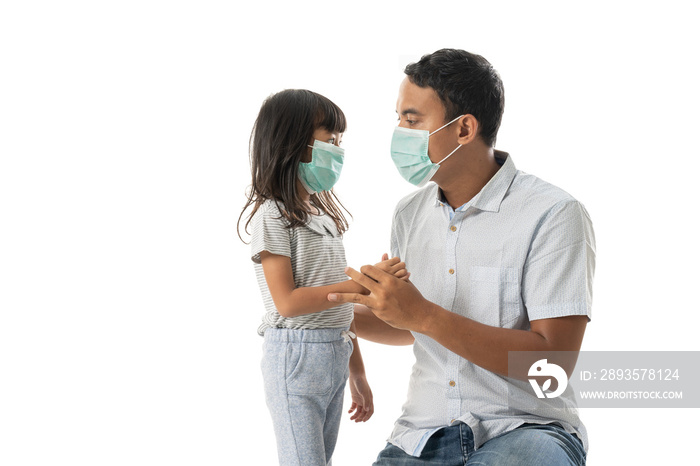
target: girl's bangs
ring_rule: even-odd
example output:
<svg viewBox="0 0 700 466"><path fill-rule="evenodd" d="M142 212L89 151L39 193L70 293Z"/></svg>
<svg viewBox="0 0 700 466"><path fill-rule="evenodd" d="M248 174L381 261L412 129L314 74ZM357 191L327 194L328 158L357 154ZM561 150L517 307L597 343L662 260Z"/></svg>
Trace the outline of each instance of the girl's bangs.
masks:
<svg viewBox="0 0 700 466"><path fill-rule="evenodd" d="M347 125L346 119L344 114L340 108L332 102L326 98L320 98L318 112L316 127L322 127L330 131L335 132L344 133L346 129Z"/></svg>

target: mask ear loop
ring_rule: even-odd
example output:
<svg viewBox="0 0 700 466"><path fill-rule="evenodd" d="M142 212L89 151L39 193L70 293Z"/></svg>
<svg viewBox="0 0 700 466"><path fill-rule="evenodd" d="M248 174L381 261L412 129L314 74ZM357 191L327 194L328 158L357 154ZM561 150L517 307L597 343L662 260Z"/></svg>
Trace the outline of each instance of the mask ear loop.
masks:
<svg viewBox="0 0 700 466"><path fill-rule="evenodd" d="M441 127L430 133L429 134L430 137L432 135L444 128L448 126L460 118L464 116L465 115L461 115Z"/></svg>
<svg viewBox="0 0 700 466"><path fill-rule="evenodd" d="M459 149L459 148L463 146L460 144L447 156L440 161L435 164L439 165L446 160Z"/></svg>
<svg viewBox="0 0 700 466"><path fill-rule="evenodd" d="M437 132L456 121L460 118L464 116L465 115L461 115L429 134L429 136L436 133ZM449 154L440 161L435 164L439 165L446 160L458 150L462 145L460 144Z"/></svg>

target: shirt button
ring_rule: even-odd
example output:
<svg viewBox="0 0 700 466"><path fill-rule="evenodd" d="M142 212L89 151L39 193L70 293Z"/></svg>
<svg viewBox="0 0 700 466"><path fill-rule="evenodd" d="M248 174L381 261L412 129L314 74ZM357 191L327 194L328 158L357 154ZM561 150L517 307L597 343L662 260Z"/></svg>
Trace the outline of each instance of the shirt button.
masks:
<svg viewBox="0 0 700 466"><path fill-rule="evenodd" d="M454 274L455 272L455 270L453 269L449 269L449 274Z"/></svg>
<svg viewBox="0 0 700 466"><path fill-rule="evenodd" d="M456 385L455 381L450 381L449 384L452 388L453 387Z"/></svg>
<svg viewBox="0 0 700 466"><path fill-rule="evenodd" d="M457 230L457 227L453 225L453 226L450 227L450 230L453 232Z"/></svg>

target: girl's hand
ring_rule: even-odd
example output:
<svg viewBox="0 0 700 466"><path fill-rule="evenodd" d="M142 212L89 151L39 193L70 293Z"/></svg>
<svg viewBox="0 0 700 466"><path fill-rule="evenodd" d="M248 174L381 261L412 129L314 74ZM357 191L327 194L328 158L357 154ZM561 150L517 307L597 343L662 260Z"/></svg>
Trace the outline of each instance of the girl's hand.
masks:
<svg viewBox="0 0 700 466"><path fill-rule="evenodd" d="M388 258L388 254L384 253L382 257L382 262L375 264L375 268L376 267L405 281L408 281L410 274L406 269L405 263L401 261L397 256L391 259ZM365 294L370 294L368 293L362 293Z"/></svg>
<svg viewBox="0 0 700 466"><path fill-rule="evenodd" d="M373 399L372 391L371 390L364 374L355 375L351 373L349 379L350 390L352 399L352 404L348 413L352 415L350 420L357 422L365 422L370 419L374 412Z"/></svg>
<svg viewBox="0 0 700 466"><path fill-rule="evenodd" d="M365 295L369 295L370 294L369 290L355 282L354 282L350 284L350 285L356 293Z"/></svg>

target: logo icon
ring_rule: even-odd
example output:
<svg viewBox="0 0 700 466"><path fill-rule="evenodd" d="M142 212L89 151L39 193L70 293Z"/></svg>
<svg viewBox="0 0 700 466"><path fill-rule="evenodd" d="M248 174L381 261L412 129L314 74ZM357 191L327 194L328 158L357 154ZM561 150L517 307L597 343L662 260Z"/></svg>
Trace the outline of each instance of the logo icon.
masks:
<svg viewBox="0 0 700 466"><path fill-rule="evenodd" d="M533 377L549 377L540 388L536 379L528 379L538 398L555 398L561 395L565 390L568 384L568 379L566 373L558 364L548 363L546 359L542 359L535 362L530 368L528 372L528 376ZM556 379L557 383L557 388L554 392L547 391L551 385L552 378Z"/></svg>

